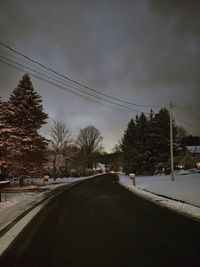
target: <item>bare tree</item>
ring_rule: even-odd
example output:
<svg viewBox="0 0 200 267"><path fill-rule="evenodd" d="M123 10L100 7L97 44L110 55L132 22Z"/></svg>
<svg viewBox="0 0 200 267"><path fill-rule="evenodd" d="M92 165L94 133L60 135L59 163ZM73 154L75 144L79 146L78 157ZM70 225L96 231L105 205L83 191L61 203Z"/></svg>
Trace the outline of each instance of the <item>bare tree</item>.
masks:
<svg viewBox="0 0 200 267"><path fill-rule="evenodd" d="M119 138L117 142L112 149L112 153L118 153L122 152L122 147L121 149L122 145L122 137L120 140Z"/></svg>
<svg viewBox="0 0 200 267"><path fill-rule="evenodd" d="M50 151L52 168L53 169L52 174L55 179L59 174L60 168L64 168L67 169L67 166L71 156L72 156L73 151L72 147L74 142L72 136L70 132L66 127L66 126L63 122L59 121L54 121L53 127L51 128L50 139L49 147Z"/></svg>
<svg viewBox="0 0 200 267"><path fill-rule="evenodd" d="M100 131L96 128L95 127L90 125L83 129L81 129L76 141L76 144L80 151L80 156L82 160L83 167L91 168L95 154L101 151L103 147L102 146L102 142L103 138L100 134Z"/></svg>

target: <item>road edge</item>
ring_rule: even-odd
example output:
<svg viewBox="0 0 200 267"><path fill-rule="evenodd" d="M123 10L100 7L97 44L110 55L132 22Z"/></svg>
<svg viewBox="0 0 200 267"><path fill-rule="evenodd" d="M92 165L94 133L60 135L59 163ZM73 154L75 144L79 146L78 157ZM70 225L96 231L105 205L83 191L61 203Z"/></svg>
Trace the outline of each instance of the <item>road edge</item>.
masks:
<svg viewBox="0 0 200 267"><path fill-rule="evenodd" d="M39 212L42 209L48 204L51 199L57 196L63 192L63 191L68 189L83 181L76 181L67 185L64 185L58 188L55 188L53 191L49 192L49 195L44 197L44 199L43 199L21 214L10 223L3 229L0 232L0 256L2 256L10 246L20 233L27 225Z"/></svg>

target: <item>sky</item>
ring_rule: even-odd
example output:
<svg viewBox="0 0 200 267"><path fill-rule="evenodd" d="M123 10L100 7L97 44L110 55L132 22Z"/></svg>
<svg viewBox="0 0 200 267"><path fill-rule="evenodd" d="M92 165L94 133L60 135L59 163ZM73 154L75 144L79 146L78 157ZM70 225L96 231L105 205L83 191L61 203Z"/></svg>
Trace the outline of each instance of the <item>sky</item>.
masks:
<svg viewBox="0 0 200 267"><path fill-rule="evenodd" d="M0 42L7 45L63 75L68 77L101 93L129 102L146 106L166 106L171 102L176 106L173 111L177 124L184 127L189 134L200 134L200 109L199 105L200 99L200 18L199 14L200 4L199 0L159 0L103 0L99 1L91 0L43 0L21 0L15 1L7 0L1 2L0 17ZM104 139L104 146L106 151L111 151L123 134L130 119L142 111L148 113L152 107L135 106L105 98L106 101L113 101L121 106L102 101L102 96L86 88L73 83L73 88L66 87L67 80L48 71L44 71L41 67L0 45L0 95L5 101L16 86L24 73L29 73L35 89L42 97L44 109L49 115L48 123L41 131L47 136L54 120L63 121L75 137L80 129L92 124L99 129ZM49 83L35 76L35 72L31 71L28 67L40 73L39 77L47 75L58 81ZM7 65L8 61L4 57L23 65L22 70ZM95 98L88 96L84 92L95 94ZM157 112L159 107L151 109Z"/></svg>

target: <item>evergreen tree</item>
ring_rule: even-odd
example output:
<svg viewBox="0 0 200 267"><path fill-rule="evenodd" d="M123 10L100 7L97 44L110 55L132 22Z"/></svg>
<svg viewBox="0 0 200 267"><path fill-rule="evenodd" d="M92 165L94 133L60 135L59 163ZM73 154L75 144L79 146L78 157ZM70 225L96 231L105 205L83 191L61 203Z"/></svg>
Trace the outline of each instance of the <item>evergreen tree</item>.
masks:
<svg viewBox="0 0 200 267"><path fill-rule="evenodd" d="M12 125L16 125L29 130L29 132L38 130L42 125L46 123L45 119L46 120L48 116L43 110L42 101L41 97L34 89L32 83L28 74L25 74L22 78L17 87L13 91L11 95L10 94L9 102L14 110L14 114L10 118L10 122Z"/></svg>
<svg viewBox="0 0 200 267"><path fill-rule="evenodd" d="M181 141L180 139L181 144L183 147L188 146L200 146L200 136L186 135L187 136L182 137Z"/></svg>
<svg viewBox="0 0 200 267"><path fill-rule="evenodd" d="M122 143L123 166L126 173L133 172L137 174L152 174L158 168L166 168L169 164L170 149L169 145L170 139L170 133L169 129L170 119L168 110L166 108L162 108L155 116L152 110L148 118L142 113L140 116L136 115L135 120L131 120L125 133ZM177 133L175 125L173 125L174 140L176 141L176 137ZM175 150L175 156L176 154L176 148Z"/></svg>
<svg viewBox="0 0 200 267"><path fill-rule="evenodd" d="M122 151L122 162L124 170L126 173L127 174L133 172L135 172L136 165L136 161L135 160L137 156L136 143L136 138L135 140L136 132L136 125L133 119L131 119L126 130L122 139L122 143L121 147Z"/></svg>
<svg viewBox="0 0 200 267"><path fill-rule="evenodd" d="M154 145L153 152L156 156L156 165L160 168L164 167L165 168L169 168L170 156L170 118L169 111L165 108L161 108L159 112L155 114L154 123ZM174 142L176 141L177 131L175 124L174 122L173 125L173 136ZM174 145L174 155L176 155L176 148Z"/></svg>
<svg viewBox="0 0 200 267"><path fill-rule="evenodd" d="M30 176L41 175L43 169L43 165L46 159L47 144L47 140L38 133L37 131L42 125L46 123L45 120L48 116L43 110L42 102L41 98L38 94L33 88L29 75L25 74L16 89L12 93L7 104L9 108L9 112L7 112L6 121L13 130L14 135L10 135L9 139L8 139L10 143L9 148L9 161L12 166L11 167L12 175L17 176L22 178L26 176ZM13 137L15 139L12 141Z"/></svg>
<svg viewBox="0 0 200 267"><path fill-rule="evenodd" d="M136 145L135 149L136 149L137 156L135 159L137 165L136 172L136 173L140 173L145 174L148 170L148 164L149 152L147 144L148 138L148 122L146 116L142 112L140 116L136 116L136 133L135 137L136 141Z"/></svg>
<svg viewBox="0 0 200 267"><path fill-rule="evenodd" d="M131 119L125 132L124 137L122 141L122 148L123 166L126 173L135 172L133 173L140 174L144 174L149 172L149 158L151 154L149 150L148 144L149 140L148 138L149 124L148 119L143 112L140 116L136 115L135 120Z"/></svg>
<svg viewBox="0 0 200 267"><path fill-rule="evenodd" d="M3 140L4 133L4 129L3 129L5 126L4 120L3 103L0 98L0 159L2 162L2 158L4 153L4 145L5 147Z"/></svg>
<svg viewBox="0 0 200 267"><path fill-rule="evenodd" d="M4 160L3 158L6 152L6 137L7 137L9 133L10 135L9 130L7 125L6 127L5 118L5 102L2 102L0 98L0 165L1 167L4 162Z"/></svg>
<svg viewBox="0 0 200 267"><path fill-rule="evenodd" d="M147 136L146 145L146 149L148 149L148 161L146 161L146 167L147 171L149 174L153 174L155 170L155 167L157 163L157 153L156 155L157 150L155 148L156 141L154 140L157 138L157 134L155 124L155 116L153 111L151 109L148 119L147 124L148 122L147 129L148 127Z"/></svg>
<svg viewBox="0 0 200 267"><path fill-rule="evenodd" d="M9 104L6 102L4 102L0 101L0 164L5 164L6 166L8 162L11 155L10 147L13 147L16 143L16 142L18 131L16 128L11 126L8 122L9 115L13 112L12 111Z"/></svg>

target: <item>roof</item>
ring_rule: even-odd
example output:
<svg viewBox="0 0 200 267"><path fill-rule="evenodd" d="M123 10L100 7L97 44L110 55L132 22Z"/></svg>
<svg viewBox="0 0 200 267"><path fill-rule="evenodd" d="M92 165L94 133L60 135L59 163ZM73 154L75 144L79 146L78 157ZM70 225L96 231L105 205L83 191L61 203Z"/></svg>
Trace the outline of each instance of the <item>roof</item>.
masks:
<svg viewBox="0 0 200 267"><path fill-rule="evenodd" d="M195 154L200 154L200 146L186 146L186 147L190 153Z"/></svg>

